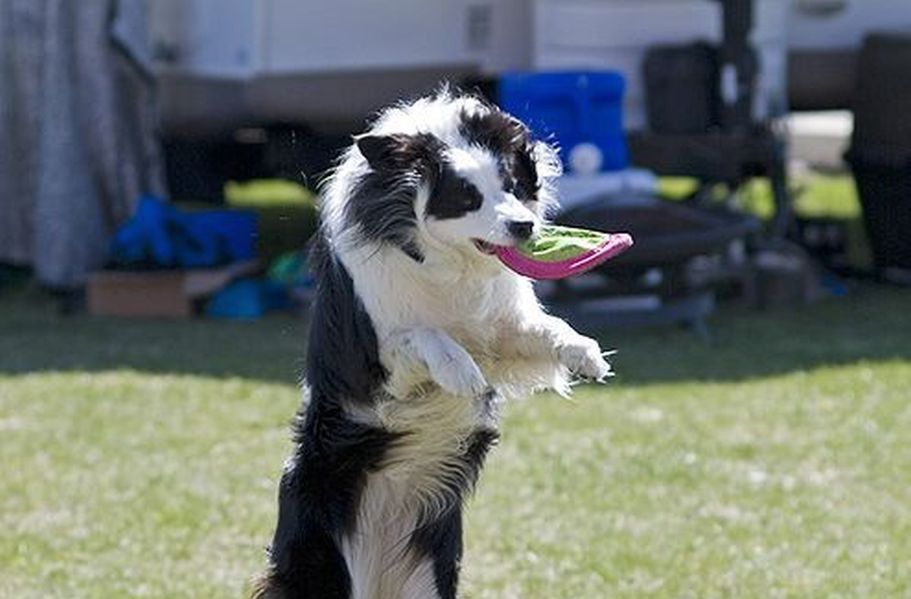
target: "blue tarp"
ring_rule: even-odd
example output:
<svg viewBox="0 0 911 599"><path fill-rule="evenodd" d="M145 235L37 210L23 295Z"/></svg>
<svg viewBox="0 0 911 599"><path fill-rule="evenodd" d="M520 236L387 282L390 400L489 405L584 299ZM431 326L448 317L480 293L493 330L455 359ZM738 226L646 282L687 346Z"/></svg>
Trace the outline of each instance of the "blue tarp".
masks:
<svg viewBox="0 0 911 599"><path fill-rule="evenodd" d="M110 257L115 266L153 268L193 268L212 267L232 262L250 259L256 257L256 232L257 218L254 212L235 210L216 210L196 212L184 212L156 197L147 195L142 197L133 216L119 228L111 244Z"/></svg>

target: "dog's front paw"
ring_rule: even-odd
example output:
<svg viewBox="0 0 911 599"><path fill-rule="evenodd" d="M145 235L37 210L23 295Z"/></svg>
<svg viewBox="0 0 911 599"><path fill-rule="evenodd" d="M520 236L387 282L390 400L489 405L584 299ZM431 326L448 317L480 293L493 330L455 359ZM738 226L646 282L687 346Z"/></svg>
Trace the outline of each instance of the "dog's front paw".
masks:
<svg viewBox="0 0 911 599"><path fill-rule="evenodd" d="M468 397L476 397L482 395L489 387L481 370L466 350L450 339L437 344L426 354L426 361L432 379L445 391L454 395Z"/></svg>
<svg viewBox="0 0 911 599"><path fill-rule="evenodd" d="M574 373L580 376L597 381L602 381L612 375L611 366L605 359L598 342L593 339L579 335L569 342L558 347L558 355L560 362Z"/></svg>

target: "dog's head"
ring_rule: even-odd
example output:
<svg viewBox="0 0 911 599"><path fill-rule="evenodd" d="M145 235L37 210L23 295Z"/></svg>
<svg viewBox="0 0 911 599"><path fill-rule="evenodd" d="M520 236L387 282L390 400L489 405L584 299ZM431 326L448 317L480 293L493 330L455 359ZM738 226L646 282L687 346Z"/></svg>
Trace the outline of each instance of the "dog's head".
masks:
<svg viewBox="0 0 911 599"><path fill-rule="evenodd" d="M454 252L467 259L488 260L498 246L512 246L533 236L555 203L550 183L560 172L554 148L533 139L526 125L492 105L471 96L452 96L446 92L383 112L369 132L356 138L356 149L349 151L346 161L358 164L350 171L357 180L350 185L343 210L345 221L356 226L362 239L394 245L419 262L432 253L439 257Z"/></svg>

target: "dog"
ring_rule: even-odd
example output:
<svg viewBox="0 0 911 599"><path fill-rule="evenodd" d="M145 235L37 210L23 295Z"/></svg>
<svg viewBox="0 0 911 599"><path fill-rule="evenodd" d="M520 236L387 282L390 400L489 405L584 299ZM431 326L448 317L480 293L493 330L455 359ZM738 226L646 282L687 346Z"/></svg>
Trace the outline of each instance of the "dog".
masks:
<svg viewBox="0 0 911 599"><path fill-rule="evenodd" d="M478 97L444 89L433 95L385 109L342 155L321 194L321 225L312 250L312 266L317 282L309 339L304 400L293 425L294 450L285 465L279 488L279 515L266 569L253 594L259 599L453 599L456 595L462 548L462 510L489 450L498 438L498 423L503 402L546 388L568 395L573 377L602 381L612 373L597 343L541 309L530 281L506 269L493 254L497 246L511 246L533 237L557 205L553 184L561 169L555 148L534 138L525 124Z"/></svg>

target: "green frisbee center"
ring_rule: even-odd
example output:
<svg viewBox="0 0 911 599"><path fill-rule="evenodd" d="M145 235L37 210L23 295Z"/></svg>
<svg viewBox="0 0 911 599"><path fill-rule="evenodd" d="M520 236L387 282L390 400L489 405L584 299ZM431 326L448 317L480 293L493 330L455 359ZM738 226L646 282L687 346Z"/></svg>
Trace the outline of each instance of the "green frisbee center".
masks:
<svg viewBox="0 0 911 599"><path fill-rule="evenodd" d="M552 225L544 226L539 235L533 239L519 245L518 250L527 257L540 262L559 262L574 258L596 249L608 238L608 234L595 231Z"/></svg>

